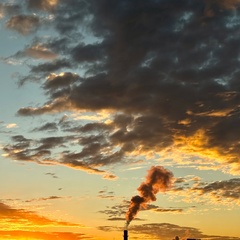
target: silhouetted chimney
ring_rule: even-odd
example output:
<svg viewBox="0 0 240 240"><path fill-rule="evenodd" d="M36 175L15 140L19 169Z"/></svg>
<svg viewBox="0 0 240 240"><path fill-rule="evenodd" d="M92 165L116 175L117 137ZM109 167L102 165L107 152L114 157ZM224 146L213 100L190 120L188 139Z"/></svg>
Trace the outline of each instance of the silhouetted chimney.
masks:
<svg viewBox="0 0 240 240"><path fill-rule="evenodd" d="M202 239L191 238L187 238L187 240L200 240Z"/></svg>
<svg viewBox="0 0 240 240"><path fill-rule="evenodd" d="M123 240L128 240L128 230L124 230Z"/></svg>

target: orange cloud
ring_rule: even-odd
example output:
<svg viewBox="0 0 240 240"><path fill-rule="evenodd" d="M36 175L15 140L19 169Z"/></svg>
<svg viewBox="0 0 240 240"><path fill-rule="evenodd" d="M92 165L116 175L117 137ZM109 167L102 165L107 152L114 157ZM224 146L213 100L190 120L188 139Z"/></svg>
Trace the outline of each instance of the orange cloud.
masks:
<svg viewBox="0 0 240 240"><path fill-rule="evenodd" d="M28 6L29 8L33 8L42 10L46 11L50 11L54 10L54 9L57 5L58 4L58 0L28 0Z"/></svg>
<svg viewBox="0 0 240 240"><path fill-rule="evenodd" d="M78 224L61 221L52 220L43 216L41 216L34 212L25 210L26 209L16 209L9 206L1 202L0 203L0 225L4 226L4 228L9 229L22 229L28 227L32 227L53 226L82 226Z"/></svg>
<svg viewBox="0 0 240 240"><path fill-rule="evenodd" d="M30 231L21 231L17 230L13 231L6 231L2 230L1 232L0 230L0 240L7 240L5 239L13 240L32 239L32 240L36 239L49 240L57 239L68 240L82 240L86 238L89 239L89 237L85 236L86 235L80 233L64 232L50 232Z"/></svg>
<svg viewBox="0 0 240 240"><path fill-rule="evenodd" d="M210 143L210 138L205 129L198 129L194 134L189 136L179 135L176 134L174 137L174 142L172 146L164 150L165 157L170 157L176 162L183 165L189 164L190 167L194 165L196 167L200 169L204 169L221 170L225 172L229 172L234 175L237 175L239 172L238 155L231 147L231 142L229 143L229 147L227 147L227 143L225 146L214 145Z"/></svg>

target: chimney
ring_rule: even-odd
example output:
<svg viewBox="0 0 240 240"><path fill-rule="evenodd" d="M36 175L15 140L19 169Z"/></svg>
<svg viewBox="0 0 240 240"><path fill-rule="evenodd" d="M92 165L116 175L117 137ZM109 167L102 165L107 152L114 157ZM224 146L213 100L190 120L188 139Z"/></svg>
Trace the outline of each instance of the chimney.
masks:
<svg viewBox="0 0 240 240"><path fill-rule="evenodd" d="M123 240L128 240L128 230L124 230Z"/></svg>

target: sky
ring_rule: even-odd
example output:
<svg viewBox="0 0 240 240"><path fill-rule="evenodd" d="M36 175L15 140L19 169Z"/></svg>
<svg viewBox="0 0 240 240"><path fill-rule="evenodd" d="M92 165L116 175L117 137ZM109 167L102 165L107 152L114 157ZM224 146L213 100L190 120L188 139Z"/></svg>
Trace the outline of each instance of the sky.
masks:
<svg viewBox="0 0 240 240"><path fill-rule="evenodd" d="M0 103L0 239L63 240L117 240L123 238L123 231L127 226L129 239L170 240L177 236L182 240L189 238L198 238L212 240L240 240L239 218L240 214L240 69L240 0L38 0L2 0L0 4L0 70L1 74Z"/></svg>

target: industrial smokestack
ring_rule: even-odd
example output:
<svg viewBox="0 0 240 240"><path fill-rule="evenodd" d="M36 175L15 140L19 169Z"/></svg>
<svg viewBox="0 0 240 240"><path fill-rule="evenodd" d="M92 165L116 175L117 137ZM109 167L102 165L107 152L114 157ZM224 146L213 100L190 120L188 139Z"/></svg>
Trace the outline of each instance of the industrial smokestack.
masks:
<svg viewBox="0 0 240 240"><path fill-rule="evenodd" d="M171 187L173 176L172 172L160 166L152 166L149 170L145 182L144 182L138 187L139 195L135 196L132 197L129 208L126 214L126 230L130 223L134 218L138 212L141 208L146 206L146 204L152 201L156 201L156 194L160 191L164 192L166 190ZM124 238L124 240L128 240L126 239Z"/></svg>
<svg viewBox="0 0 240 240"><path fill-rule="evenodd" d="M128 240L128 230L124 230L123 240Z"/></svg>

